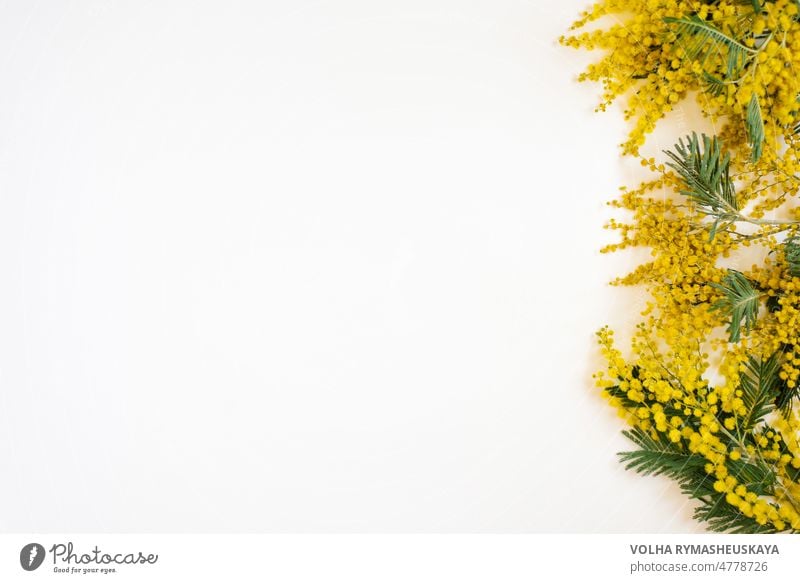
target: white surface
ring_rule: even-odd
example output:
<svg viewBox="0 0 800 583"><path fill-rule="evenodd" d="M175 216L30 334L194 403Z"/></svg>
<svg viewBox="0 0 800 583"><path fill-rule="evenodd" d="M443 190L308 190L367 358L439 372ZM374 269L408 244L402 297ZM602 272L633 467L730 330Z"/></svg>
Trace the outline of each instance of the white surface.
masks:
<svg viewBox="0 0 800 583"><path fill-rule="evenodd" d="M593 114L599 89L574 82L587 58L553 43L588 0L555 3L506 0L131 2L16 1L0 7L0 317L0 531L328 531L685 532L697 529L678 490L665 480L639 478L623 471L613 453L624 447L619 422L590 385L597 364L593 332L640 301L605 286L631 259L600 257L606 202L627 179L629 163L617 158L626 127L617 113Z"/></svg>

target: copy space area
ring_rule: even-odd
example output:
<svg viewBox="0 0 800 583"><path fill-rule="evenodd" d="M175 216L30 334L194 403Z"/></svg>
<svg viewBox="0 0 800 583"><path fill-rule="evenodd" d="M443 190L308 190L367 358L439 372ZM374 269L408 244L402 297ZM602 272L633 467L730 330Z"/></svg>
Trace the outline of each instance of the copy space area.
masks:
<svg viewBox="0 0 800 583"><path fill-rule="evenodd" d="M588 0L555 3L514 0L355 0L64 2L5 2L0 9L0 463L0 530L50 532L689 532L696 529L676 486L626 473L616 460L622 424L593 388L591 373L600 366L592 333L603 324L623 322L642 306L637 292L610 290L605 283L631 266L631 257L601 257L607 207L629 172L616 147L627 129L618 112L592 113L600 90L574 82L588 58L553 43Z"/></svg>

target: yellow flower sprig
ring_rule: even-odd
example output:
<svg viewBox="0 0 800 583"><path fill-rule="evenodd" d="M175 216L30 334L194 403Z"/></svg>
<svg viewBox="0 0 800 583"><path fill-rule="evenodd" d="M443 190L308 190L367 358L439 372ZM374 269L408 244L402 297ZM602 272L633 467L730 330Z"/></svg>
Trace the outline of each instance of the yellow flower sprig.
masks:
<svg viewBox="0 0 800 583"><path fill-rule="evenodd" d="M661 0L601 0L584 13L561 42L572 47L606 51L580 78L604 85L600 111L619 98L625 100L625 116L634 122L622 152L636 156L647 135L670 110L690 96L721 128L717 136L691 136L669 148L663 160L641 159L655 176L635 189L624 189L612 206L630 215L626 221L612 220L607 226L620 236L603 253L636 246L650 249L651 260L612 283L644 287L649 298L626 354L615 346L611 329L603 328L597 337L609 366L596 375L596 384L629 425L625 433L638 448L620 455L627 468L643 473L669 476L696 502L696 516L713 530L733 532L800 532L800 207L797 200L800 176L800 12L797 0L761 0L757 2ZM583 33L584 26L593 21L607 26Z"/></svg>
<svg viewBox="0 0 800 583"><path fill-rule="evenodd" d="M797 0L762 1L757 12L751 3L722 0L707 2L671 0L605 0L595 4L572 26L572 34L559 39L565 45L578 48L603 50L607 52L601 60L589 66L579 79L601 82L604 89L599 111L619 98L626 99L625 116L635 122L623 150L635 155L658 121L694 92L703 111L713 119L726 121L726 143L730 148L746 144L750 138L746 121L749 109L758 108L763 125L760 148L774 157L786 131L800 123L797 96L800 92L800 27ZM589 32L579 32L587 24L604 18L610 22L609 27Z"/></svg>

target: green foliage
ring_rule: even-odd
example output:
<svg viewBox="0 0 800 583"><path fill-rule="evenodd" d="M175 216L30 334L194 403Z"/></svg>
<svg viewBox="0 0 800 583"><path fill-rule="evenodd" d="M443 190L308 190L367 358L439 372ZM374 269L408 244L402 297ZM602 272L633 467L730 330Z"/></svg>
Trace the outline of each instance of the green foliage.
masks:
<svg viewBox="0 0 800 583"><path fill-rule="evenodd" d="M714 95L721 95L727 84L739 83L745 70L759 52L759 48L751 48L716 27L711 23L695 15L682 18L664 18L666 23L674 25L677 37L676 41L684 50L688 59L704 64L711 58L715 58L726 64L724 71L719 77L705 71L702 76L707 89ZM758 162L762 155L765 138L764 122L758 96L754 91L749 101L745 117L745 124L751 151L751 162ZM761 12L762 7L758 0L751 0L755 14Z"/></svg>
<svg viewBox="0 0 800 583"><path fill-rule="evenodd" d="M682 18L664 18L665 23L674 25L677 37L676 42L684 49L687 59L705 64L709 58L716 58L723 59L726 64L726 76L728 80L739 76L747 61L749 55L755 53L755 51L718 29L712 24L696 15Z"/></svg>
<svg viewBox="0 0 800 583"><path fill-rule="evenodd" d="M775 400L775 407L782 411L784 415L789 415L792 410L794 400L800 396L800 385L796 385L795 387L789 387L787 382L781 379L779 379L777 390L778 394Z"/></svg>
<svg viewBox="0 0 800 583"><path fill-rule="evenodd" d="M756 459L746 461L742 460L733 461L729 461L728 464L730 474L738 479L740 483L746 486L748 490L759 495L770 495L774 494L774 488L776 481L776 476L774 472L763 460Z"/></svg>
<svg viewBox="0 0 800 583"><path fill-rule="evenodd" d="M729 82L727 82L705 71L702 76L705 91L714 96L719 96L723 94Z"/></svg>
<svg viewBox="0 0 800 583"><path fill-rule="evenodd" d="M640 404L632 400L627 396L627 392L621 389L618 385L614 385L605 389L606 393L620 401L622 405L628 408L634 408Z"/></svg>
<svg viewBox="0 0 800 583"><path fill-rule="evenodd" d="M760 158L763 152L763 147L765 140L765 129L761 109L757 95L753 93L747 107L745 122L751 149L751 158L753 162L757 162Z"/></svg>
<svg viewBox="0 0 800 583"><path fill-rule="evenodd" d="M713 240L720 223L732 223L740 218L738 201L736 197L734 184L730 176L730 153L722 154L722 143L715 137L710 137L704 134L700 139L695 132L685 139L681 139L674 147L674 151L664 151L670 160L667 165L675 171L686 187L679 192L696 204L702 213L716 217L711 233Z"/></svg>
<svg viewBox="0 0 800 583"><path fill-rule="evenodd" d="M711 283L713 287L722 293L723 297L713 304L711 309L721 311L729 320L728 333L731 344L740 340L742 324L744 324L745 331L749 333L757 321L760 302L760 294L746 277L740 272L729 268L721 284Z"/></svg>
<svg viewBox="0 0 800 583"><path fill-rule="evenodd" d="M738 508L726 503L725 495L714 490L714 477L705 471L707 461L703 456L689 452L681 443L672 443L661 433L650 433L638 427L622 432L625 436L638 446L638 450L623 452L619 455L626 468L643 475L664 475L676 481L685 495L699 502L694 514L695 519L708 523L710 530L718 532L747 533L766 533L775 532L774 526L760 525L756 520L741 513ZM772 492L776 478L771 469L761 462L739 461L731 464L731 473L751 491L767 494Z"/></svg>
<svg viewBox="0 0 800 583"><path fill-rule="evenodd" d="M784 243L784 249L785 257L788 268L789 275L793 277L800 277L800 245L796 237L789 237Z"/></svg>
<svg viewBox="0 0 800 583"><path fill-rule="evenodd" d="M746 370L740 377L740 388L742 392L742 399L747 412L740 422L741 429L748 432L756 425L774 408L775 402L779 395L779 382L780 360L777 352L767 359L760 359L750 356L746 364Z"/></svg>
<svg viewBox="0 0 800 583"><path fill-rule="evenodd" d="M766 304L767 309L770 313L774 313L782 309L780 302L781 294L771 295L767 297Z"/></svg>
<svg viewBox="0 0 800 583"><path fill-rule="evenodd" d="M776 529L769 524L761 525L753 518L746 516L735 507L725 503L725 494L715 494L708 499L702 501L700 506L694 511L694 519L708 523L709 530L716 532L726 532L734 534L764 534L775 533Z"/></svg>
<svg viewBox="0 0 800 583"><path fill-rule="evenodd" d="M661 433L654 435L636 427L629 430L623 431L623 435L639 446L639 450L621 452L619 456L626 469L635 471L643 475L665 475L676 480L682 484L694 481L700 477L702 483L711 478L705 474L704 467L707 462L702 456L685 451L679 446L663 438Z"/></svg>

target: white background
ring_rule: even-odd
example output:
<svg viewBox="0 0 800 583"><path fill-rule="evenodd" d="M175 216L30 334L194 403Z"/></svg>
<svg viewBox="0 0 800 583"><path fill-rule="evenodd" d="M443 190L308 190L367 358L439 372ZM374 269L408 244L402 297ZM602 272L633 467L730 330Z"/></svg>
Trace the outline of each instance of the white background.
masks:
<svg viewBox="0 0 800 583"><path fill-rule="evenodd" d="M600 366L592 333L604 323L623 324L642 305L639 293L609 289L606 281L633 265L631 256L601 257L607 200L634 175L635 162L618 159L626 127L618 110L594 114L600 88L576 84L575 77L591 58L554 43L588 0L555 2L510 0L55 1L16 0L0 8L0 531L502 532L692 532L691 509L669 481L630 475L616 461L621 423L593 390L590 374Z"/></svg>

